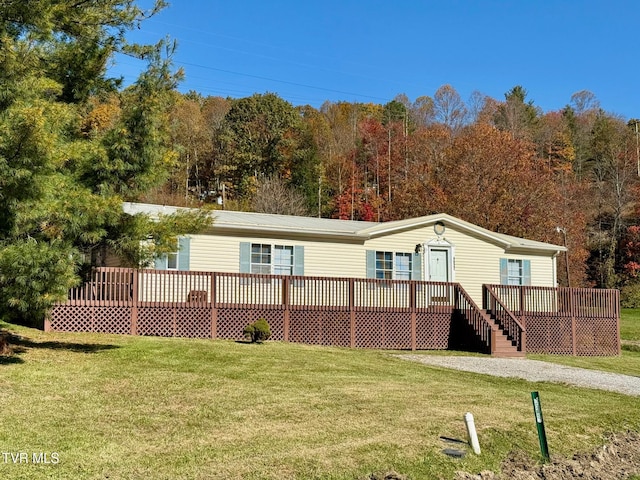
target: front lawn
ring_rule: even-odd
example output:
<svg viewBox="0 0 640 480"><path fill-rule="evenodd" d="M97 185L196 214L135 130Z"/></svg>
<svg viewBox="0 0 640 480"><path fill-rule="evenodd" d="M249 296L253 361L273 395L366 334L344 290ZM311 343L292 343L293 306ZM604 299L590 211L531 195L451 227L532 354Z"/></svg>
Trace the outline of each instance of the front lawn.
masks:
<svg viewBox="0 0 640 480"><path fill-rule="evenodd" d="M90 334L48 333L10 326L13 332L23 337L20 353L2 360L0 382L0 450L11 454L26 453L30 462L14 462L11 456L0 457L0 478L23 479L313 479L355 479L379 471L395 470L414 478L452 478L456 470L476 472L486 469L498 470L500 462L515 449L537 459L540 453L529 392L540 391L552 455L568 455L600 445L609 432L640 431L637 397L545 383L536 383L440 369L399 360L379 351L319 347L272 342L257 346L226 341L171 339ZM461 460L441 453L447 446L439 436L465 439L464 412L474 413L483 454L478 457L470 454ZM33 454L42 461L42 453L56 454L57 463L33 463Z"/></svg>

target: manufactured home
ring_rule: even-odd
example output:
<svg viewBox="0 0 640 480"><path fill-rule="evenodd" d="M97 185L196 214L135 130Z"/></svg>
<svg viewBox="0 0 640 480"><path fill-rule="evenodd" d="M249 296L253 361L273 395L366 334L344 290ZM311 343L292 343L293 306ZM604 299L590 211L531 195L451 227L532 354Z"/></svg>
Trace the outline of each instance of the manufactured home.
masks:
<svg viewBox="0 0 640 480"><path fill-rule="evenodd" d="M482 304L482 284L523 285L549 287L557 287L556 258L566 247L496 233L446 214L437 214L405 220L381 223L226 211L212 211L213 224L207 232L181 237L174 253L157 260L155 269L308 276L319 277L342 277L399 280L423 280L433 282L454 282L460 284L478 304ZM124 208L128 214L168 215L176 212L179 207L132 203L125 203Z"/></svg>
<svg viewBox="0 0 640 480"><path fill-rule="evenodd" d="M583 355L619 355L619 296L616 290L557 288L556 259L564 247L492 232L449 215L441 214L385 223L364 222L212 210L213 224L203 233L179 236L175 250L144 269L122 268L115 263L94 269L83 285L70 291L67 300L54 307L45 326L47 330L231 339L240 340L244 326L262 317L270 323L274 340L349 347L397 349L463 349L505 356L523 356L526 352ZM128 214L170 215L180 208L127 202L123 208Z"/></svg>

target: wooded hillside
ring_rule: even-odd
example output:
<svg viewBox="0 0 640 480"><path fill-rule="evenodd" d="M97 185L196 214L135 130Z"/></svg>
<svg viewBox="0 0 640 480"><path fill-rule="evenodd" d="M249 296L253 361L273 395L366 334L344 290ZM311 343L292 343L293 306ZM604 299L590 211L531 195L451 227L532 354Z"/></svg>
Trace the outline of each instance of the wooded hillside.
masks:
<svg viewBox="0 0 640 480"><path fill-rule="evenodd" d="M319 110L310 106L294 106L270 92L240 99L204 97L195 92L177 94L170 113L173 147L178 154L169 182L144 196L146 201L190 206L224 201L224 208L352 219L385 221L443 212L500 232L568 246L571 286L623 287L634 284L640 264L640 241L637 196L639 182L637 122L610 115L591 92L579 91L558 111L544 112L536 106L522 86L516 86L498 100L475 92L466 103L451 85L442 86L432 95L412 100L401 94L385 105L326 101ZM563 257L558 268L561 285L568 283Z"/></svg>

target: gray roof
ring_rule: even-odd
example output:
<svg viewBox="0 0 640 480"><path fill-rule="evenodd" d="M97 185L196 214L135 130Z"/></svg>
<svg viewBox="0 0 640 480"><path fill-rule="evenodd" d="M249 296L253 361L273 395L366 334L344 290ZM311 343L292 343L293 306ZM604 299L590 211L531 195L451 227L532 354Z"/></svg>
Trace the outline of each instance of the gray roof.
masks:
<svg viewBox="0 0 640 480"><path fill-rule="evenodd" d="M298 235L362 241L401 231L432 225L438 221L455 226L460 230L475 234L487 240L498 244L507 249L514 248L560 252L565 251L565 247L511 236L494 232L446 214L437 214L390 222L369 222L269 214L220 210L211 210L214 221L212 231L240 231L250 233L294 234ZM123 208L126 214L146 214L151 216L166 215L190 209L182 207L125 202Z"/></svg>

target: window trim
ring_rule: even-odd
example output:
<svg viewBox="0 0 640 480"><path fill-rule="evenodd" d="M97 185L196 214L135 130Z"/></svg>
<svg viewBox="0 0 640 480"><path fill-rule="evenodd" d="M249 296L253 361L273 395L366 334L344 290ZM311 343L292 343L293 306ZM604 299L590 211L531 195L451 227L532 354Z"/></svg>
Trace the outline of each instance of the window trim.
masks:
<svg viewBox="0 0 640 480"><path fill-rule="evenodd" d="M500 258L500 285L519 286L531 286L531 260L523 258ZM510 266L518 261L519 264L519 276L511 275ZM519 280L519 283L510 283L514 279Z"/></svg>
<svg viewBox="0 0 640 480"><path fill-rule="evenodd" d="M240 242L240 273L296 276L300 276L304 275L304 246L297 245L254 242ZM253 250L255 246L260 246L261 248L268 247L268 253L260 252L260 255L268 255L269 262L257 263L253 261ZM288 250L290 255L290 264L281 263L276 263L276 250ZM253 271L254 267L261 266L265 267L269 265L269 273L258 273ZM277 269L288 269L289 273L275 273Z"/></svg>
<svg viewBox="0 0 640 480"><path fill-rule="evenodd" d="M378 280L400 280L405 281L413 279L415 275L414 271L416 267L416 260L414 252L399 251L369 250L372 252L371 259L372 263L371 268L371 278ZM409 262L409 270L399 270L397 262L398 258L408 258ZM378 265L381 262L391 262L391 268L379 268ZM381 277L377 276L379 272L391 272L391 278ZM387 255L391 255L391 259L380 259L378 258L380 254ZM408 278L398 278L400 273L408 275Z"/></svg>

